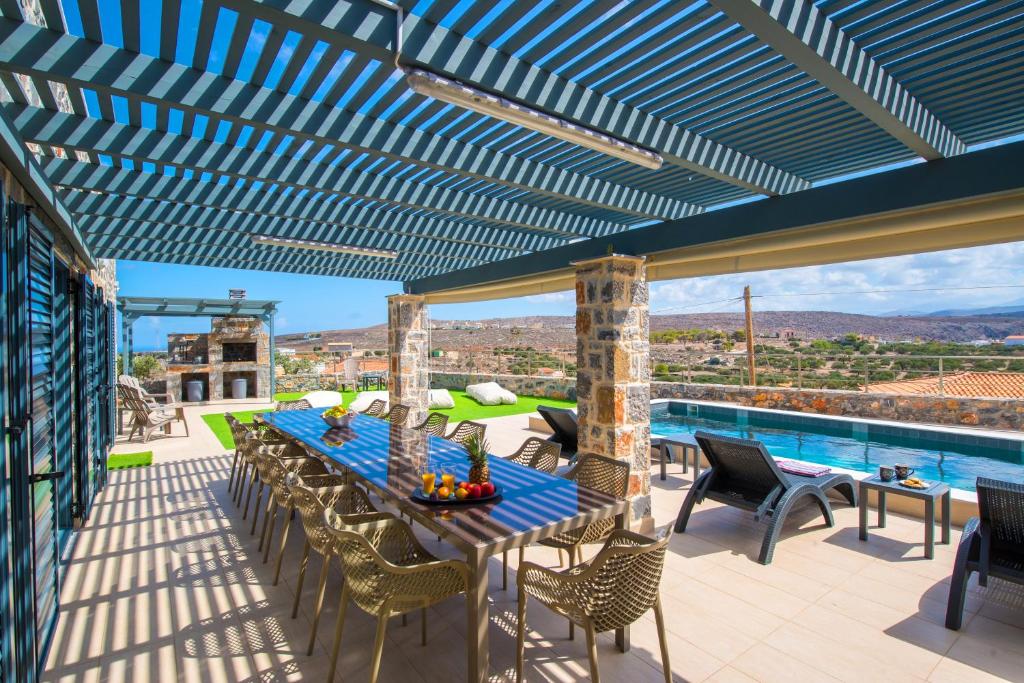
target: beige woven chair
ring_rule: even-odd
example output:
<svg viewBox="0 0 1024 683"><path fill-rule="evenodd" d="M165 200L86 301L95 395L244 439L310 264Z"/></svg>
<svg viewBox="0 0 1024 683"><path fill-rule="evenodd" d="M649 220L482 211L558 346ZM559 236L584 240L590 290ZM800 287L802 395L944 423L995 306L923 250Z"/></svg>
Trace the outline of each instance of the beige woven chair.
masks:
<svg viewBox="0 0 1024 683"><path fill-rule="evenodd" d="M373 417L383 417L387 406L387 402L381 399L374 399L369 405L366 410L360 412L361 414Z"/></svg>
<svg viewBox="0 0 1024 683"><path fill-rule="evenodd" d="M478 439L482 441L486 430L486 425L479 423L466 420L459 423L451 433L444 437L450 441L464 445L475 436Z"/></svg>
<svg viewBox="0 0 1024 683"><path fill-rule="evenodd" d="M284 460L291 465L296 465L311 460L318 460L309 455L305 449L293 443L273 444L267 444L261 441L258 436L253 435L257 440L257 444L249 446L248 453L253 463L252 472L245 498L242 520L246 519L252 497L253 489L257 488L253 519L249 534L255 534L263 494L269 480L269 471L268 466L269 458L274 457ZM321 463L322 472L327 474L327 468Z"/></svg>
<svg viewBox="0 0 1024 683"><path fill-rule="evenodd" d="M447 428L448 416L441 413L431 412L422 423L413 428L419 431L422 431L435 436L439 436L443 437Z"/></svg>
<svg viewBox="0 0 1024 683"><path fill-rule="evenodd" d="M298 400L286 401L281 401L276 404L275 411L280 412L280 411L303 410L312 408L312 405L305 399L296 399Z"/></svg>
<svg viewBox="0 0 1024 683"><path fill-rule="evenodd" d="M554 473L557 467L561 451L561 445L538 437L529 437L520 447L517 451L504 459L530 468L550 474ZM503 570L503 590L507 590L508 566L508 550L502 552ZM523 556L521 549L520 554L521 561Z"/></svg>
<svg viewBox="0 0 1024 683"><path fill-rule="evenodd" d="M269 557L270 547L279 509L285 509L283 538L282 543L286 542L288 529L293 509L290 490L286 483L286 476L292 473L299 476L311 487L338 485L345 484L345 475L331 475L322 460L314 458L304 461L298 460L289 462L275 457L268 457L265 462L266 482L269 492L258 549L263 551L262 563L266 563Z"/></svg>
<svg viewBox="0 0 1024 683"><path fill-rule="evenodd" d="M325 515L329 510L340 516L335 521L335 525L340 525L350 518L357 523L394 517L391 513L378 513L363 490L353 485L329 485L312 488L306 482L324 484L329 481L328 477L321 477L304 479L290 472L284 480L289 491L291 504L299 510L305 534L305 540L293 605L292 619L297 617L302 589L311 549L322 556L322 563L316 596L313 624L307 653L312 655L319 619L321 614L327 577L333 550L333 537L328 531ZM278 582L286 537L282 542L276 566L274 584Z"/></svg>
<svg viewBox="0 0 1024 683"><path fill-rule="evenodd" d="M426 608L468 590L469 568L462 560L438 560L420 545L410 527L403 521L395 518L336 528L329 516L325 515L333 541L333 550L341 563L345 579L340 602L328 681L333 679L342 637L346 610L350 598L362 610L377 617L377 628L371 667L370 683L377 683L387 622L390 617L419 609L422 615L421 642L426 645Z"/></svg>
<svg viewBox="0 0 1024 683"><path fill-rule="evenodd" d="M228 425L235 446L232 465L228 485L229 492L243 480L250 462L245 457L243 445L246 435L251 433L258 436L265 444L281 444L285 442L284 437L266 429L260 429L257 425L250 423L242 423L230 413L225 413L224 418Z"/></svg>
<svg viewBox="0 0 1024 683"><path fill-rule="evenodd" d="M588 453L579 456L574 466L564 476L580 485L620 498L625 498L628 490L630 467L628 463L623 461ZM584 544L602 541L614 530L615 522L613 518L605 518L540 541L542 545L567 551L569 568L574 568L578 556L582 562L582 548ZM519 553L520 565L524 563L525 548L520 546ZM570 621L570 638L574 632L574 622Z"/></svg>
<svg viewBox="0 0 1024 683"><path fill-rule="evenodd" d="M391 409L387 415L382 418L389 421L393 424L399 426L404 426L408 419L410 411L410 407L400 404L395 404Z"/></svg>
<svg viewBox="0 0 1024 683"><path fill-rule="evenodd" d="M168 392L157 394L150 393L144 388L136 377L129 375L120 375L117 381L118 385L124 385L136 389L139 393L142 399L146 401L150 406L156 409L162 408L166 404L174 403L172 395Z"/></svg>
<svg viewBox="0 0 1024 683"><path fill-rule="evenodd" d="M615 530L608 538L603 548L590 562L562 571L555 571L530 562L521 565L517 574L518 604L516 682L522 682L526 623L527 597L534 597L552 610L586 629L592 683L600 682L596 645L596 634L624 627L635 622L649 609L654 610L659 638L665 681L671 683L671 672L659 589L667 546L671 535L671 526L661 538L656 540L625 530Z"/></svg>

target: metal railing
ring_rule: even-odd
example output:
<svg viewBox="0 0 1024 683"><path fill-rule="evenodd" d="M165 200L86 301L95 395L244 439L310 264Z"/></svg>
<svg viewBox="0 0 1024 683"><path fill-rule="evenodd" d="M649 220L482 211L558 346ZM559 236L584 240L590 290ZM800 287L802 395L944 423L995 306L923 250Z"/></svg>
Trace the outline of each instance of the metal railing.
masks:
<svg viewBox="0 0 1024 683"><path fill-rule="evenodd" d="M794 353L759 353L755 355L758 386L871 391L880 385L917 380L933 380L932 384L917 387L914 392L945 396L947 380L963 372L1024 372L1024 356L986 356L835 353L819 354ZM745 354L733 352L674 354L669 358L652 357L652 379L660 381L749 385Z"/></svg>

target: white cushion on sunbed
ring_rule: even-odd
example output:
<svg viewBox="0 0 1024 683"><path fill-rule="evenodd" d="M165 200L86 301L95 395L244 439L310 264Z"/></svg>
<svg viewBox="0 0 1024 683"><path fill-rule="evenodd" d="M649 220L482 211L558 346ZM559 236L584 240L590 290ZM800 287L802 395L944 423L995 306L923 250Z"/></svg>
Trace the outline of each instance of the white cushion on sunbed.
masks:
<svg viewBox="0 0 1024 683"><path fill-rule="evenodd" d="M466 393L482 405L516 404L517 400L516 394L502 388L497 382L488 382L466 386Z"/></svg>
<svg viewBox="0 0 1024 683"><path fill-rule="evenodd" d="M429 409L447 409L456 407L454 400L447 389L431 389L429 392Z"/></svg>
<svg viewBox="0 0 1024 683"><path fill-rule="evenodd" d="M387 403L389 400L389 392L384 389L379 391L368 391L360 392L348 407L349 409L357 412L361 412L366 410L374 400L380 399Z"/></svg>
<svg viewBox="0 0 1024 683"><path fill-rule="evenodd" d="M341 404L343 399L341 393L336 391L321 390L307 393L302 398L309 402L312 408L323 408L332 407Z"/></svg>

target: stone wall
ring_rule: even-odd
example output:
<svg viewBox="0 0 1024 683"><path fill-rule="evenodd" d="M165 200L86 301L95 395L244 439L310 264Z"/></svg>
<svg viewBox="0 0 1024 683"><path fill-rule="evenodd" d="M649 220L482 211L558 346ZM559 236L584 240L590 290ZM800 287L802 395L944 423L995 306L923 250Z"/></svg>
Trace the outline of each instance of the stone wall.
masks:
<svg viewBox="0 0 1024 683"><path fill-rule="evenodd" d="M735 403L743 406L829 415L883 419L888 420L1009 430L1024 430L1024 400L1002 399L987 399L898 395L828 390L817 390L651 382L652 398L674 398Z"/></svg>

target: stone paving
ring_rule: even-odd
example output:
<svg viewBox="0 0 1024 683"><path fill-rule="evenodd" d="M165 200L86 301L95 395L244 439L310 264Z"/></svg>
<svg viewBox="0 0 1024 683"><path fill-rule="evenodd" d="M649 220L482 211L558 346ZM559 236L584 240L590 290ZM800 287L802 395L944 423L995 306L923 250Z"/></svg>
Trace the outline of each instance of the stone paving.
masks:
<svg viewBox="0 0 1024 683"><path fill-rule="evenodd" d="M815 512L793 515L769 568L755 563L762 528L739 510L708 504L696 509L686 533L672 537L662 586L674 681L1024 680L1024 593L994 579L987 591L972 586L963 631L953 633L942 626L954 546L937 546L934 561L921 559L921 522L892 515L888 529L874 531L868 543L857 540L857 511L837 505L836 528L824 528ZM86 527L79 533L63 587L61 615L44 676L45 681L324 681L333 635L341 573L333 570L313 656L305 655L316 580L305 581L298 620L289 618L303 533L297 521L291 534L281 584L272 586L272 563L262 565L255 538L225 489L231 461L198 416L224 407L188 408L191 437L157 435L148 446L157 454L153 467L113 472ZM389 624L381 681L465 681L464 602L457 598L430 610L428 647L420 648L418 614ZM531 602L527 654L527 681L571 681L587 679L585 639L568 640L566 622ZM600 666L605 681L662 681L653 615L648 614L632 630L632 651L619 654L609 634L599 637ZM515 594L500 590L500 559L491 571L491 643L494 680L510 680L514 655ZM344 637L339 680L367 681L374 620L351 607ZM668 482L651 481L654 521L660 528L672 521L691 480L672 465ZM499 452L511 452L526 435L527 416L491 419L488 436ZM555 566L556 554L535 546L527 552L528 559ZM424 536L427 547L441 555L452 554L445 544ZM119 452L144 450L139 444L118 444Z"/></svg>

